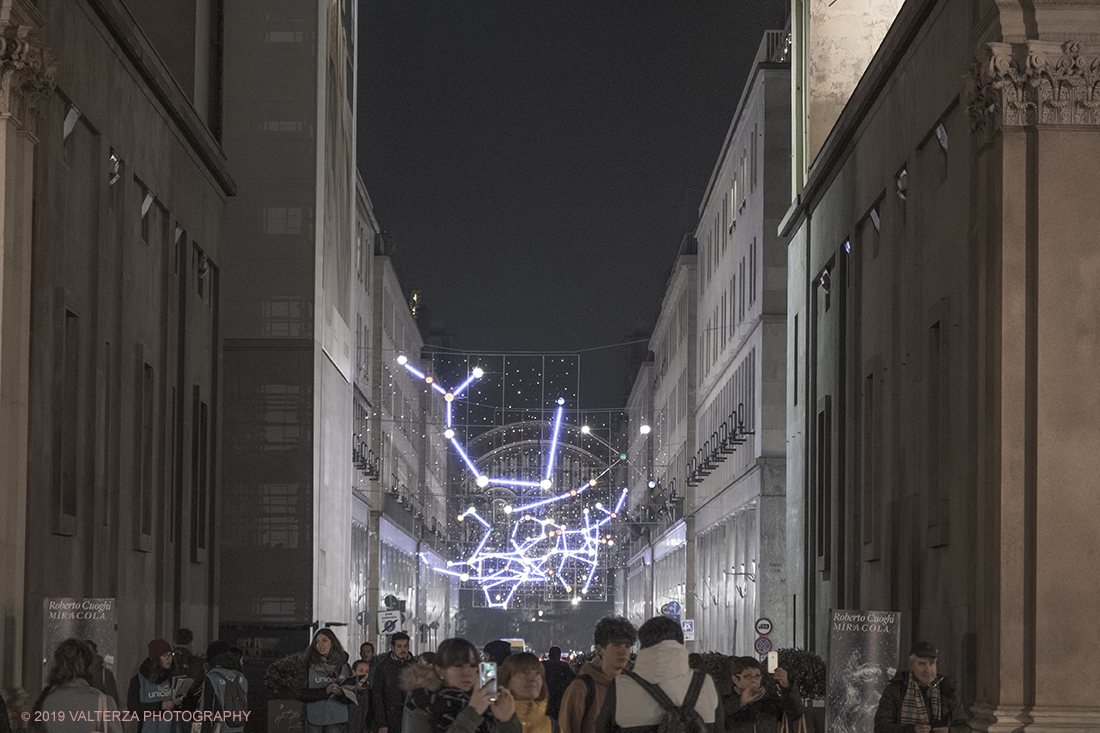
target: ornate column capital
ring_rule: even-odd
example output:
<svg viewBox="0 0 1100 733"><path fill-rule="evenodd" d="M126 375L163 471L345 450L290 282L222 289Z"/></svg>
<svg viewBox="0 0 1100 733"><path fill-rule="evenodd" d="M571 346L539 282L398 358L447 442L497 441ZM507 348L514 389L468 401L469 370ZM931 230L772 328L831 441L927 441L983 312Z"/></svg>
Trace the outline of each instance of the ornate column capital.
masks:
<svg viewBox="0 0 1100 733"><path fill-rule="evenodd" d="M988 43L983 57L973 64L967 78L967 101L973 130L989 138L1003 126L1025 126L1039 124L1100 125L1100 43L1064 42L1029 40L1024 43Z"/></svg>
<svg viewBox="0 0 1100 733"><path fill-rule="evenodd" d="M56 83L58 60L51 50L39 43L33 27L4 21L0 26L0 118L12 118L17 126L26 130L32 134L36 132L38 106L52 91Z"/></svg>

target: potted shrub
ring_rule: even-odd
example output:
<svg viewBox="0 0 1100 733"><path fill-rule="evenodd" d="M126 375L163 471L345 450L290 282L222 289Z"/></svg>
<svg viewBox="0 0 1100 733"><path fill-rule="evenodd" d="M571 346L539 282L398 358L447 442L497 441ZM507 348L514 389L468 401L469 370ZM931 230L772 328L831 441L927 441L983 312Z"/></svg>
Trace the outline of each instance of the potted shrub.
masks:
<svg viewBox="0 0 1100 733"><path fill-rule="evenodd" d="M294 653L275 661L265 669L263 679L265 691L267 693L268 733L302 733L302 704L296 697L296 692L302 682L304 670L300 653Z"/></svg>
<svg viewBox="0 0 1100 733"><path fill-rule="evenodd" d="M801 696L806 707L806 721L808 733L816 731L824 731L824 707L811 707L811 701L824 700L826 693L826 664L819 656L806 650L794 648L778 649L779 666L787 671L790 679L798 685Z"/></svg>

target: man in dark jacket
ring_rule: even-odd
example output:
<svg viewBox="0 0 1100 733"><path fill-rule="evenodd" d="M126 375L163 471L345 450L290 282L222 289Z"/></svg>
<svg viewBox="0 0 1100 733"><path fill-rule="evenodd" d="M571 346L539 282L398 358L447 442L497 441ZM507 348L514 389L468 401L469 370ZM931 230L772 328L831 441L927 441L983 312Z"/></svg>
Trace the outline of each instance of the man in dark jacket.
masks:
<svg viewBox="0 0 1100 733"><path fill-rule="evenodd" d="M391 636L391 652L383 656L381 660L373 662L377 667L372 689L373 724L378 733L401 733L405 694L400 685L401 674L408 665L416 664L410 653L410 636L403 632L397 632Z"/></svg>
<svg viewBox="0 0 1100 733"><path fill-rule="evenodd" d="M957 688L951 681L937 672L937 650L929 642L921 641L912 646L909 656L909 671L900 671L885 687L875 715L874 733L968 733L968 728Z"/></svg>
<svg viewBox="0 0 1100 733"><path fill-rule="evenodd" d="M786 670L778 667L773 673L773 678L778 684L778 691L768 691L762 684L762 670L759 662L751 657L735 657L732 664L733 693L723 700L726 733L770 733L776 729L776 724L786 715L792 723L802 716L804 711L796 684L790 682Z"/></svg>
<svg viewBox="0 0 1100 733"><path fill-rule="evenodd" d="M666 709L646 687L650 685L658 687L674 706L685 706L688 695L695 695L694 708L707 733L721 733L724 729L722 704L713 681L708 675L690 669L680 623L662 616L650 619L639 628L637 634L641 648L637 655L633 671L625 672L611 680L602 706L595 722L595 733L657 733Z"/></svg>
<svg viewBox="0 0 1100 733"><path fill-rule="evenodd" d="M91 651L94 659L89 670L92 680L92 686L112 698L118 707L120 702L117 683L112 671L106 667L104 657L98 653L98 648L93 640L87 638L84 642Z"/></svg>
<svg viewBox="0 0 1100 733"><path fill-rule="evenodd" d="M577 676L566 662L561 661L561 649L557 646L551 646L548 651L547 659L543 663L546 682L549 693L546 715L557 720L562 698L566 689Z"/></svg>
<svg viewBox="0 0 1100 733"><path fill-rule="evenodd" d="M197 692L203 681L207 671L206 664L207 660L203 657L192 653L192 645L194 641L194 634L189 628L179 628L173 635L174 646L173 651L173 676L185 676L192 679L192 690Z"/></svg>

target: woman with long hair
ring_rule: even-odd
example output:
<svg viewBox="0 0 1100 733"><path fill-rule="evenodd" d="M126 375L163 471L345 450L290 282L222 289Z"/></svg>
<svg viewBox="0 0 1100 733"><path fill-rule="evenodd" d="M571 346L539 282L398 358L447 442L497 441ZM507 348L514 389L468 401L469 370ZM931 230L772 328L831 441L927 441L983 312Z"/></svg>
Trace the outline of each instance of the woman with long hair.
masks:
<svg viewBox="0 0 1100 733"><path fill-rule="evenodd" d="M91 650L84 642L71 638L61 642L55 650L46 686L35 705L35 713L32 720L39 721L47 733L89 733L96 731L111 733L122 733L117 706L112 698L91 686L91 670L95 657Z"/></svg>
<svg viewBox="0 0 1100 733"><path fill-rule="evenodd" d="M303 685L298 692L298 699L305 704L306 733L346 733L348 718L348 705L350 701L341 689L341 683L351 676L348 657L336 635L329 628L321 628L315 634L310 644L302 654L305 669Z"/></svg>
<svg viewBox="0 0 1100 733"><path fill-rule="evenodd" d="M452 638L443 641L437 649L434 665L410 665L402 675L402 688L409 692L406 704L403 733L522 733L522 727L515 713L514 699L508 689L499 686L494 700L491 693L479 686L478 666L480 657L474 645L464 639Z"/></svg>
<svg viewBox="0 0 1100 733"><path fill-rule="evenodd" d="M501 664L498 674L498 685L509 690L515 699L516 714L522 725L522 733L557 733L557 722L546 715L549 695L543 664L536 655L526 652L511 655Z"/></svg>

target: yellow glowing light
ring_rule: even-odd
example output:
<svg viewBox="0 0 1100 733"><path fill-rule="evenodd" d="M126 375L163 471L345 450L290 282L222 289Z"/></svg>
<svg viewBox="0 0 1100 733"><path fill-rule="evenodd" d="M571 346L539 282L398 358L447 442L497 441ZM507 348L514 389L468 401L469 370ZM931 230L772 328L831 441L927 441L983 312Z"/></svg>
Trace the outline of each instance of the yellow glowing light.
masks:
<svg viewBox="0 0 1100 733"><path fill-rule="evenodd" d="M430 375L425 377L425 382L429 384L431 384L434 382L434 378Z"/></svg>
<svg viewBox="0 0 1100 733"><path fill-rule="evenodd" d="M444 400L447 402L453 402L455 398L453 394L449 392L444 395Z"/></svg>
<svg viewBox="0 0 1100 733"><path fill-rule="evenodd" d="M596 479L590 479L589 483L592 487L596 486L597 482Z"/></svg>

